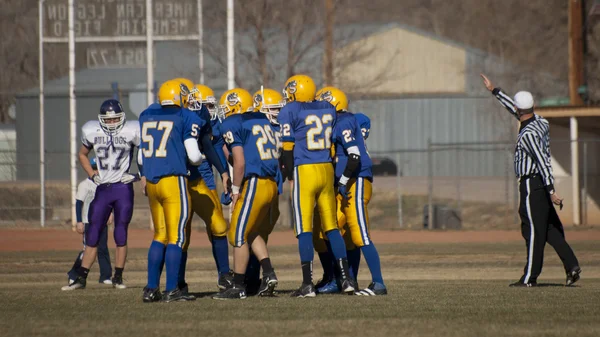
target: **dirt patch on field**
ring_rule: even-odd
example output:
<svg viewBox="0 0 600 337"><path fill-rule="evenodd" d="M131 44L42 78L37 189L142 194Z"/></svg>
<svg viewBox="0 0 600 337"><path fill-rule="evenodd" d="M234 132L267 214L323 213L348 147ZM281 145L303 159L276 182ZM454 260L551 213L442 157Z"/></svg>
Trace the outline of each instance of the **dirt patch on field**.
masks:
<svg viewBox="0 0 600 337"><path fill-rule="evenodd" d="M374 242L383 244L404 243L448 243L475 242L488 243L518 241L523 240L519 231L377 231L373 231L371 236ZM2 229L0 233L0 251L38 251L61 250L76 250L81 249L81 235L69 230L51 229ZM153 236L153 231L141 229L130 229L128 243L130 248L145 248L149 246ZM269 244L273 246L283 246L296 244L297 241L292 231L276 231L270 237ZM568 241L577 241L600 240L600 230L569 231L567 235ZM192 237L191 248L207 247L211 245L204 232L195 231ZM114 242L109 238L109 247L114 247Z"/></svg>

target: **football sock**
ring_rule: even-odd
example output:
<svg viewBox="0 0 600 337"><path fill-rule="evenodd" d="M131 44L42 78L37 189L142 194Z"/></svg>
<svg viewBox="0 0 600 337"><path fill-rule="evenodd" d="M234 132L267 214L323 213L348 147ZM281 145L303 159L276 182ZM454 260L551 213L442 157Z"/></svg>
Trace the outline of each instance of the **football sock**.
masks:
<svg viewBox="0 0 600 337"><path fill-rule="evenodd" d="M239 274L234 272L233 278L233 282L236 287L242 287L244 286L245 274Z"/></svg>
<svg viewBox="0 0 600 337"><path fill-rule="evenodd" d="M165 253L166 246L158 241L153 241L148 252L148 280L147 287L150 289L156 289L159 287L160 277L163 267L164 263Z"/></svg>
<svg viewBox="0 0 600 337"><path fill-rule="evenodd" d="M228 254L228 244L226 236L212 236L213 255L217 266L217 268L219 275L225 274L229 272L230 270Z"/></svg>
<svg viewBox="0 0 600 337"><path fill-rule="evenodd" d="M87 278L89 271L90 270L84 267L80 266L77 271L78 275L79 276L85 279L87 279Z"/></svg>
<svg viewBox="0 0 600 337"><path fill-rule="evenodd" d="M349 270L347 258L343 258L341 259L337 259L336 261L340 275L340 281L342 281L349 278L348 270Z"/></svg>
<svg viewBox="0 0 600 337"><path fill-rule="evenodd" d="M298 236L298 240L299 240L298 244L299 248L300 260L303 262L314 261L314 246L312 237L312 233L308 232L309 233L303 233Z"/></svg>
<svg viewBox="0 0 600 337"><path fill-rule="evenodd" d="M349 271L352 278L356 280L358 276L358 271L360 263L361 255L361 250L358 248L356 248L352 250L347 250L347 255L349 266Z"/></svg>
<svg viewBox="0 0 600 337"><path fill-rule="evenodd" d="M273 272L274 270L271 264L270 258L266 258L260 261L260 265L261 265L263 271L263 275L269 274Z"/></svg>
<svg viewBox="0 0 600 337"><path fill-rule="evenodd" d="M319 258L321 262L324 274L323 276L325 280L332 280L334 277L334 259L332 254L329 251L321 253L318 253Z"/></svg>
<svg viewBox="0 0 600 337"><path fill-rule="evenodd" d="M185 279L186 267L187 263L188 253L187 251L182 251L181 260L179 269L178 280L178 286L181 290L186 284Z"/></svg>
<svg viewBox="0 0 600 337"><path fill-rule="evenodd" d="M334 229L327 232L326 234L331 245L331 251L335 258L338 259L346 258L346 249L344 241L338 229Z"/></svg>
<svg viewBox="0 0 600 337"><path fill-rule="evenodd" d="M166 270L166 291L171 291L175 289L178 284L179 270L181 259L182 252L182 248L175 244L168 244L166 250L165 258Z"/></svg>
<svg viewBox="0 0 600 337"><path fill-rule="evenodd" d="M115 270L114 277L122 277L123 272L124 268L121 268L115 267Z"/></svg>
<svg viewBox="0 0 600 337"><path fill-rule="evenodd" d="M313 262L311 261L305 261L301 263L302 268L303 280L303 284L311 284L312 282L312 266Z"/></svg>
<svg viewBox="0 0 600 337"><path fill-rule="evenodd" d="M252 281L257 282L260 278L260 271L261 265L257 258L254 254L251 253L246 271L246 277L247 283L254 282Z"/></svg>
<svg viewBox="0 0 600 337"><path fill-rule="evenodd" d="M377 250L373 243L361 247L362 252L364 256L372 276L372 281L383 284L383 280L381 270L380 262L380 258Z"/></svg>

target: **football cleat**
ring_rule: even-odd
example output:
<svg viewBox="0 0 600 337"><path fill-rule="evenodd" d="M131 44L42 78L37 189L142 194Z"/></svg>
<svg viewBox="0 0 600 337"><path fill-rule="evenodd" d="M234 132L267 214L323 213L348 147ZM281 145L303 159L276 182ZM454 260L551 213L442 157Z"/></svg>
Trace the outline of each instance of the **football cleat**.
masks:
<svg viewBox="0 0 600 337"><path fill-rule="evenodd" d="M387 295L387 290L385 286L385 285L376 282L372 282L368 287L355 293L358 296L374 296Z"/></svg>
<svg viewBox="0 0 600 337"><path fill-rule="evenodd" d="M342 281L342 283L341 288L343 293L350 295L353 295L355 292L355 287L352 279L346 279Z"/></svg>
<svg viewBox="0 0 600 337"><path fill-rule="evenodd" d="M113 285L113 283L111 279L106 279L106 280L99 282L102 284L109 285Z"/></svg>
<svg viewBox="0 0 600 337"><path fill-rule="evenodd" d="M184 301L193 301L196 299L194 296L190 296L183 293L179 288L175 288L174 290L168 291L163 292L162 297L162 302L171 303L169 302Z"/></svg>
<svg viewBox="0 0 600 337"><path fill-rule="evenodd" d="M86 285L86 279L82 277L78 276L75 280L70 280L70 284L61 288L62 291L68 291L80 289L85 289Z"/></svg>
<svg viewBox="0 0 600 337"><path fill-rule="evenodd" d="M126 287L123 282L122 276L116 276L112 278L112 282L113 288L120 289L126 289Z"/></svg>
<svg viewBox="0 0 600 337"><path fill-rule="evenodd" d="M332 280L321 287L317 287L316 289L318 294L331 294L340 293L340 289L336 280L337 279Z"/></svg>
<svg viewBox="0 0 600 337"><path fill-rule="evenodd" d="M568 273L567 272L566 286L570 286L572 285L580 279L580 274L582 270L578 267L575 267L573 270Z"/></svg>
<svg viewBox="0 0 600 337"><path fill-rule="evenodd" d="M274 296L274 290L278 284L278 280L276 276L275 272L273 272L267 275L263 275L262 281L259 289L258 290L258 296Z"/></svg>
<svg viewBox="0 0 600 337"><path fill-rule="evenodd" d="M308 284L303 283L300 288L299 288L293 292L292 291L291 297L305 298L308 297L316 297L316 294L314 286L312 283Z"/></svg>
<svg viewBox="0 0 600 337"><path fill-rule="evenodd" d="M143 301L144 303L157 302L161 300L162 296L161 292L158 288L154 289L149 289L151 288L144 287L143 297Z"/></svg>
<svg viewBox="0 0 600 337"><path fill-rule="evenodd" d="M183 284L178 286L181 292L185 297L189 297L189 300L195 300L195 296L189 293L188 284L186 283Z"/></svg>
<svg viewBox="0 0 600 337"><path fill-rule="evenodd" d="M315 288L318 290L320 288L321 288L331 282L331 279L326 277L325 274L324 274L321 280L320 280L315 284Z"/></svg>
<svg viewBox="0 0 600 337"><path fill-rule="evenodd" d="M218 300L225 300L246 299L247 297L246 293L245 288L241 287L234 286L229 288L214 295L212 298Z"/></svg>
<svg viewBox="0 0 600 337"><path fill-rule="evenodd" d="M231 270L227 273L219 275L218 282L218 288L222 290L224 290L232 287L233 285L233 273Z"/></svg>
<svg viewBox="0 0 600 337"><path fill-rule="evenodd" d="M520 281L518 281L509 285L509 287L533 287L537 286L537 283L534 282L524 283Z"/></svg>

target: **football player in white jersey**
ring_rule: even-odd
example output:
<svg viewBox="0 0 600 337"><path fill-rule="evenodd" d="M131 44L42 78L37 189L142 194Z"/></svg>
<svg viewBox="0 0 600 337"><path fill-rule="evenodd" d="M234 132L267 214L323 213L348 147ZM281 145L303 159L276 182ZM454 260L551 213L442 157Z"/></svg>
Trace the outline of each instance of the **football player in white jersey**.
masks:
<svg viewBox="0 0 600 337"><path fill-rule="evenodd" d="M79 151L79 162L92 181L98 185L94 199L90 205L89 214L89 229L86 233L86 246L81 265L77 271L77 278L61 290L72 290L85 288L87 275L97 255L97 247L100 235L106 225L111 212L114 212L114 239L117 246L114 277L112 279L113 287L120 289L125 289L122 278L127 252L127 229L132 217L134 199L133 182L139 179L137 175L128 173L133 156L134 148L140 146L140 130L138 121L126 121L125 111L119 101L111 99L106 101L101 105L98 121L89 121L82 128L82 145ZM93 148L96 155L98 174L95 174L89 162L88 155Z"/></svg>

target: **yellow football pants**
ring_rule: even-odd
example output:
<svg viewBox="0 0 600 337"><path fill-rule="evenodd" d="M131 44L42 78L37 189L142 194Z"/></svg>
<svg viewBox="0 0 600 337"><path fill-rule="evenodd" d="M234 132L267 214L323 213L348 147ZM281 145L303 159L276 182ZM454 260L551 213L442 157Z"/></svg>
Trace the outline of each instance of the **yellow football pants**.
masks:
<svg viewBox="0 0 600 337"><path fill-rule="evenodd" d="M277 195L273 201L269 209L267 214L259 226L258 232L266 244L268 241L268 236L270 235L274 228L280 215L279 204L279 199Z"/></svg>
<svg viewBox="0 0 600 337"><path fill-rule="evenodd" d="M191 214L190 204L191 204L190 196L187 185L187 178L180 176L171 176L162 178L155 184L147 182L146 189L149 201L152 217L154 224L154 240L166 244L175 244L182 248L186 243L186 230Z"/></svg>
<svg viewBox="0 0 600 337"><path fill-rule="evenodd" d="M356 179L351 179L348 183L349 200L345 200L341 195L337 195L338 214L338 227L345 240L347 249L350 250L370 244L369 220L367 207L372 195L372 183L367 179L360 177ZM322 233L316 231L312 233L316 252L323 252L326 247L323 241L324 237Z"/></svg>
<svg viewBox="0 0 600 337"><path fill-rule="evenodd" d="M265 220L268 216L271 209L278 200L278 190L276 182L272 179L265 178L251 177L244 182L239 198L234 206L229 233L229 241L232 246L239 247L247 242L249 234L254 233L261 235L271 231L267 228L260 227L270 227L270 221Z"/></svg>
<svg viewBox="0 0 600 337"><path fill-rule="evenodd" d="M209 238L213 236L223 236L227 235L227 223L224 218L221 204L216 190L210 190L203 179L199 179L189 182L189 192L191 196L192 206L192 211L196 214L205 222Z"/></svg>
<svg viewBox="0 0 600 337"><path fill-rule="evenodd" d="M313 229L313 219L315 212L315 204L318 210L320 216L322 232L327 232L337 228L336 213L336 203L334 187L334 171L332 163L322 163L318 164L308 164L295 167L294 172L294 178L292 196L292 201L294 212L294 227L296 236L306 232L312 233Z"/></svg>

